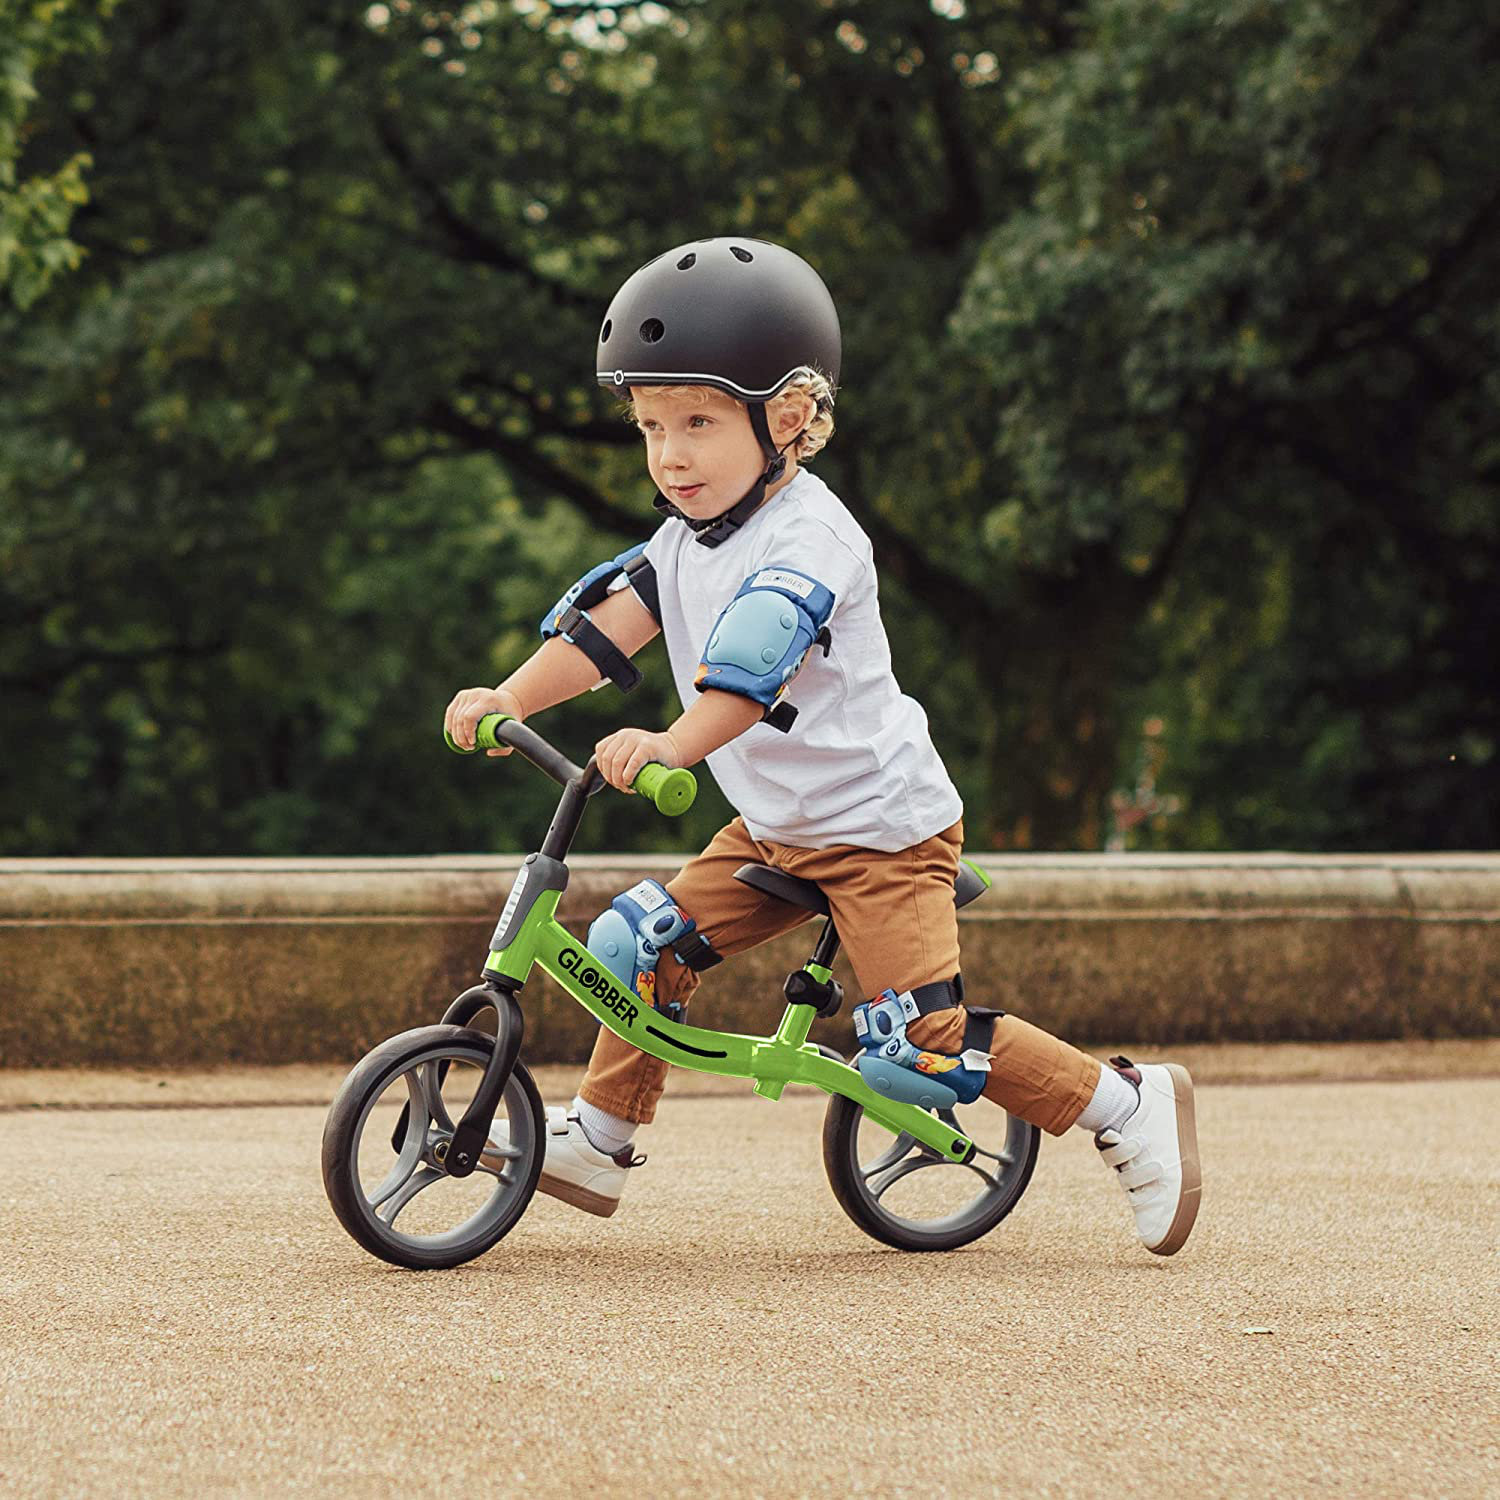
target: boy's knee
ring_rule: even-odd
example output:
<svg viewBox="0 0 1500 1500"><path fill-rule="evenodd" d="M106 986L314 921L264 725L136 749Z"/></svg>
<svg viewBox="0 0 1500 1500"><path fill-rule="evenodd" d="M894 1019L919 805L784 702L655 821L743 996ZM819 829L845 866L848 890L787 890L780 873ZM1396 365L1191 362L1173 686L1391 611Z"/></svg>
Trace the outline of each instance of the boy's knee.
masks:
<svg viewBox="0 0 1500 1500"><path fill-rule="evenodd" d="M661 883L647 878L617 897L589 928L585 946L628 990L643 1002L663 1011L671 1004L685 1005L701 971L718 963L722 958L698 929L690 914L677 905Z"/></svg>
<svg viewBox="0 0 1500 1500"><path fill-rule="evenodd" d="M676 1004L686 1008L701 982L700 973L686 966L673 963L659 963L656 972L656 997L659 1005Z"/></svg>
<svg viewBox="0 0 1500 1500"><path fill-rule="evenodd" d="M954 1006L924 1015L907 1024L907 1038L918 1048L954 1054L962 1048L967 1013L962 1005Z"/></svg>

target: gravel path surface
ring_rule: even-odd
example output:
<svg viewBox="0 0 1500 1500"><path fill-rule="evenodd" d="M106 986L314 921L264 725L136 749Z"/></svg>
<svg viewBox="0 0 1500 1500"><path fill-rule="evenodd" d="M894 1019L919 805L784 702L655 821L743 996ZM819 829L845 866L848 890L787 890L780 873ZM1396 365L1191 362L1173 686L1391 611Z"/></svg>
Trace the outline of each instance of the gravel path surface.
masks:
<svg viewBox="0 0 1500 1500"><path fill-rule="evenodd" d="M313 1104L324 1108L347 1073L350 1065L300 1064L273 1066L229 1065L213 1068L119 1067L111 1068L0 1068L0 1111L42 1108L176 1108L191 1106ZM1139 1049L1132 1043L1089 1049L1099 1058L1121 1051L1143 1060L1170 1060L1184 1064L1199 1083L1399 1080L1500 1077L1500 1037L1376 1042L1178 1045L1167 1049ZM680 1070L669 1076L668 1091L676 1098L710 1095L743 1096L746 1082ZM570 1096L583 1072L582 1065L534 1067L537 1082L549 1101Z"/></svg>
<svg viewBox="0 0 1500 1500"><path fill-rule="evenodd" d="M1500 1167L1489 1124L1500 1110L1500 1080L1205 1086L1198 1093L1206 1197L1194 1238L1178 1257L1161 1261L1136 1244L1123 1198L1081 1133L1044 1143L1033 1186L1010 1219L977 1245L947 1256L905 1256L864 1237L839 1211L821 1174L821 1098L794 1090L776 1107L746 1091L667 1099L617 1217L602 1221L539 1195L518 1228L486 1257L456 1271L413 1275L371 1260L341 1231L324 1200L318 1164L321 1106L9 1111L0 1120L11 1168L3 1193L12 1231L0 1283L0 1492L34 1496L720 1495L1040 1496L1305 1495L1478 1497L1500 1495Z"/></svg>

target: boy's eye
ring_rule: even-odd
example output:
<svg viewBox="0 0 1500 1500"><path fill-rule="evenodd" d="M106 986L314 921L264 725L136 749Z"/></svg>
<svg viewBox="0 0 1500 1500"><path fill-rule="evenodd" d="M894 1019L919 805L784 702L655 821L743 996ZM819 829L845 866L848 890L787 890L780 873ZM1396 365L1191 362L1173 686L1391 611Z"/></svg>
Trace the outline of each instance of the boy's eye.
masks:
<svg viewBox="0 0 1500 1500"><path fill-rule="evenodd" d="M657 425L654 419L649 419L639 424L641 430L647 432L655 430ZM689 419L689 428L695 423L703 422L707 426L711 420L701 415L695 415Z"/></svg>

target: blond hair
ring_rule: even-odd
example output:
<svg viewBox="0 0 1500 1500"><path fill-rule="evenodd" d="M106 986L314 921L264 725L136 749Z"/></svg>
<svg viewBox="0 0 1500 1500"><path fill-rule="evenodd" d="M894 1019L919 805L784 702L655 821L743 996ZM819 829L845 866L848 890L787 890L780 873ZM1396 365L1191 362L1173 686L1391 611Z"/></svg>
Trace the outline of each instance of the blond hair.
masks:
<svg viewBox="0 0 1500 1500"><path fill-rule="evenodd" d="M766 413L768 424L773 424L790 394L800 392L810 397L816 404L813 419L788 451L799 464L807 462L827 444L835 429L833 414L833 388L827 378L811 367L803 366L794 371L779 393L768 401ZM708 393L716 388L700 384L655 386L648 387L651 392L701 405L710 399ZM625 420L636 424L639 420L633 397L621 408ZM740 410L747 410L747 403L735 397L729 397Z"/></svg>

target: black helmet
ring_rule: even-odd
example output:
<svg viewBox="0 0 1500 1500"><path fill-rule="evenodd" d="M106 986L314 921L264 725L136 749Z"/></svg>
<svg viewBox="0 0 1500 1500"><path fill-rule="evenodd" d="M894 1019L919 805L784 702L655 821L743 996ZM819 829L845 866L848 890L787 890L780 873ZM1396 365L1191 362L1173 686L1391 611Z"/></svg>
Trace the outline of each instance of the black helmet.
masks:
<svg viewBox="0 0 1500 1500"><path fill-rule="evenodd" d="M749 493L718 518L694 520L657 494L655 508L686 521L704 545L716 546L737 530L785 468L785 456L772 442L764 407L802 367L812 368L837 385L841 359L841 336L834 301L816 271L798 255L770 242L742 237L724 237L685 243L643 265L621 286L610 303L596 346L597 381L624 394L630 385L702 384L715 387L746 403L753 428L769 464Z"/></svg>

